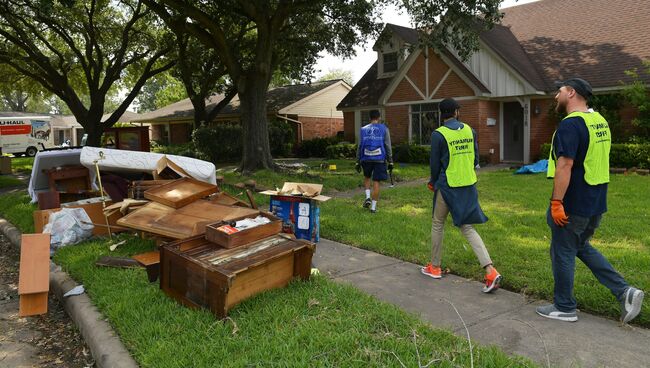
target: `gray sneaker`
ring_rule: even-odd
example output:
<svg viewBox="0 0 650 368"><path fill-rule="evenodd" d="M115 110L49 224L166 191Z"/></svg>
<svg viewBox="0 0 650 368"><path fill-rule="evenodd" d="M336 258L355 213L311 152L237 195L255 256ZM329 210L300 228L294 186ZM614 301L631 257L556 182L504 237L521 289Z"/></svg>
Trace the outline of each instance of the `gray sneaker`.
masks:
<svg viewBox="0 0 650 368"><path fill-rule="evenodd" d="M644 297L644 292L640 290L633 287L630 287L625 290L624 298L621 302L621 318L622 322L626 323L630 321L636 317L640 313L641 309L642 302Z"/></svg>
<svg viewBox="0 0 650 368"><path fill-rule="evenodd" d="M371 206L372 200L370 198L366 198L364 202L363 203L363 208L370 208Z"/></svg>
<svg viewBox="0 0 650 368"><path fill-rule="evenodd" d="M568 312L564 312L560 311L556 308L554 304L550 304L548 305L540 306L536 308L536 312L541 316L552 319L560 320L561 321L574 322L578 320L578 318L575 310Z"/></svg>

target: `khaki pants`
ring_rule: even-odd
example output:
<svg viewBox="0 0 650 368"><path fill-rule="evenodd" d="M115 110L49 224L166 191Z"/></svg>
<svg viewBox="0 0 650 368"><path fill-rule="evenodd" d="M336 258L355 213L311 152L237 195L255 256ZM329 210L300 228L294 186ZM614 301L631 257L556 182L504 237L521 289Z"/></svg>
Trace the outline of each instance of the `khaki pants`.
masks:
<svg viewBox="0 0 650 368"><path fill-rule="evenodd" d="M440 192L435 193L436 200L433 213L431 236L432 236L432 266L440 266L442 249L444 224L449 212L449 209ZM461 233L467 240L470 244L480 263L482 268L492 263L487 250L480 236L470 224L460 226Z"/></svg>

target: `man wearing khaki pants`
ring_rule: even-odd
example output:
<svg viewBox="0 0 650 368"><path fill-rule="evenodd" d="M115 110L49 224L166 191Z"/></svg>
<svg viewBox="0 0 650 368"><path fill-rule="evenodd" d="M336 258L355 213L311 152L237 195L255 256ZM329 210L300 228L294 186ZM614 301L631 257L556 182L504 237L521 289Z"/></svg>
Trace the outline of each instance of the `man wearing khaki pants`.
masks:
<svg viewBox="0 0 650 368"><path fill-rule="evenodd" d="M468 125L457 120L460 106L454 99L448 98L440 102L439 109L444 125L432 132L430 161L431 177L427 187L434 193L432 228L432 261L420 270L424 275L437 279L442 278L441 261L444 222L450 212L454 225L458 227L471 246L485 272L485 285L481 291L488 293L498 288L503 278L493 266L492 261L481 238L472 225L486 222L487 218L482 211L478 202L478 194L475 184L477 180L475 171L475 167L478 163L478 149L475 131Z"/></svg>

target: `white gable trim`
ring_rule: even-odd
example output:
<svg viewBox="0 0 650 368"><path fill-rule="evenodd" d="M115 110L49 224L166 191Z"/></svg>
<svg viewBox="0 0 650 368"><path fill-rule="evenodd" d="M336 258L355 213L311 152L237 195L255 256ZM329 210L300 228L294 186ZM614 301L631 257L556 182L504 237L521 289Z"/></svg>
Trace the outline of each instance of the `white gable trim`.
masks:
<svg viewBox="0 0 650 368"><path fill-rule="evenodd" d="M438 55L449 68L454 71L457 76L471 88L476 96L490 96L490 93L483 93L470 79L466 77L463 71L462 71L448 58L440 53L436 52ZM475 74L471 70L467 69L470 73ZM477 77L477 79L481 79Z"/></svg>
<svg viewBox="0 0 650 368"><path fill-rule="evenodd" d="M430 99L437 93L439 89L442 85L447 79L450 74L451 74L452 70L450 67L441 79L438 84L430 95L429 94L429 99Z"/></svg>
<svg viewBox="0 0 650 368"><path fill-rule="evenodd" d="M424 99L426 99L426 97L424 93L422 93L422 92L408 76L409 75L405 75L404 77L411 85L420 96Z"/></svg>

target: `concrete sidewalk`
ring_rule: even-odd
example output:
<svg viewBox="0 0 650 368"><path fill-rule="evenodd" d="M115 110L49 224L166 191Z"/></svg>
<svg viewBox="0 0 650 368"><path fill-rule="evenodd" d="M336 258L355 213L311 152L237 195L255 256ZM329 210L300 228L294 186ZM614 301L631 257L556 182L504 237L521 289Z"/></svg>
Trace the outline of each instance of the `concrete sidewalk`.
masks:
<svg viewBox="0 0 650 368"><path fill-rule="evenodd" d="M383 301L390 303L415 314L435 327L447 328L466 339L466 330L450 302L457 308L469 331L471 339L485 345L493 343L508 353L525 356L544 366L571 367L649 367L650 330L628 326L621 326L620 322L579 312L579 322L571 323L546 319L536 314L534 307L547 302L530 300L523 295L499 289L492 294L481 293L481 283L449 274L441 280L430 279L419 272L421 266L321 238L313 262L323 274L335 280L349 283Z"/></svg>

